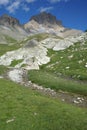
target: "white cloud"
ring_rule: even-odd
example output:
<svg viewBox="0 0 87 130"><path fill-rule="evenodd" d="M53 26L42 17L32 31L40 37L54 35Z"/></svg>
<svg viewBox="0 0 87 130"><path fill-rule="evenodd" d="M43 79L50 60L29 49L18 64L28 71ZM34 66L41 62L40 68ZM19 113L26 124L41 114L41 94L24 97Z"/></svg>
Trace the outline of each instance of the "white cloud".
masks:
<svg viewBox="0 0 87 130"><path fill-rule="evenodd" d="M70 0L47 0L51 3L55 3L63 1L64 2L68 2Z"/></svg>
<svg viewBox="0 0 87 130"><path fill-rule="evenodd" d="M15 13L17 9L18 10L20 8L25 11L28 12L30 9L27 4L33 3L34 2L38 0L0 0L0 5L3 5L6 9L7 11L8 9L9 13Z"/></svg>
<svg viewBox="0 0 87 130"><path fill-rule="evenodd" d="M35 0L26 0L27 3L31 3L37 1Z"/></svg>
<svg viewBox="0 0 87 130"><path fill-rule="evenodd" d="M22 7L24 11L28 12L30 9L27 5L23 4Z"/></svg>
<svg viewBox="0 0 87 130"><path fill-rule="evenodd" d="M0 0L0 5L5 5L9 3L9 0Z"/></svg>
<svg viewBox="0 0 87 130"><path fill-rule="evenodd" d="M49 11L53 9L53 7L41 7L39 10L40 12Z"/></svg>
<svg viewBox="0 0 87 130"><path fill-rule="evenodd" d="M19 7L20 6L20 2L18 1L13 2L11 5L10 4L7 8L7 10L11 13L15 13L15 12Z"/></svg>
<svg viewBox="0 0 87 130"><path fill-rule="evenodd" d="M28 4L32 3L38 0L0 0L0 5L2 6L3 5L5 9L9 11L9 13L15 13L15 11L19 9L20 7L20 9L26 11L27 13L30 9L28 6Z"/></svg>

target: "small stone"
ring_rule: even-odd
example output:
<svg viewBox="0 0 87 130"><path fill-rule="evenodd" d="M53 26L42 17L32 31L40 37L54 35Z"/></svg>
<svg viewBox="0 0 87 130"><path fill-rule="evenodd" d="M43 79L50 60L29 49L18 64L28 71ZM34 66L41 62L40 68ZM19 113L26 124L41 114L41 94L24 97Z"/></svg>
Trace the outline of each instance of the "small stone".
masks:
<svg viewBox="0 0 87 130"><path fill-rule="evenodd" d="M79 100L80 103L82 103L82 100Z"/></svg>
<svg viewBox="0 0 87 130"><path fill-rule="evenodd" d="M4 76L0 76L0 79L4 78L2 77Z"/></svg>
<svg viewBox="0 0 87 130"><path fill-rule="evenodd" d="M75 100L73 101L75 104L79 104L79 102Z"/></svg>
<svg viewBox="0 0 87 130"><path fill-rule="evenodd" d="M69 69L71 67L67 66L66 69Z"/></svg>
<svg viewBox="0 0 87 130"><path fill-rule="evenodd" d="M63 103L65 100L66 99L62 99Z"/></svg>
<svg viewBox="0 0 87 130"><path fill-rule="evenodd" d="M14 117L13 119L7 120L6 123L9 123L14 121Z"/></svg>
<svg viewBox="0 0 87 130"><path fill-rule="evenodd" d="M34 115L36 116L37 114L35 111Z"/></svg>
<svg viewBox="0 0 87 130"><path fill-rule="evenodd" d="M79 100L82 98L78 97L76 98Z"/></svg>
<svg viewBox="0 0 87 130"><path fill-rule="evenodd" d="M85 66L87 69L87 64Z"/></svg>

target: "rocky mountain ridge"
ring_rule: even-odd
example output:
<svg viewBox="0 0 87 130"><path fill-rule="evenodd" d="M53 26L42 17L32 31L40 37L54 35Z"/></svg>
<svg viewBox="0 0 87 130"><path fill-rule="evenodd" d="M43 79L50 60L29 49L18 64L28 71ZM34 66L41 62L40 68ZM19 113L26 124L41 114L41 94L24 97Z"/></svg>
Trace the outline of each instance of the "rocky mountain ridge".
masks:
<svg viewBox="0 0 87 130"><path fill-rule="evenodd" d="M17 19L6 14L3 14L0 18L0 25L9 26L13 26L18 25L16 26L21 26L21 25L18 19Z"/></svg>
<svg viewBox="0 0 87 130"><path fill-rule="evenodd" d="M19 48L13 51L6 52L5 54L0 57L0 65L9 66L11 66L12 62L12 61L17 60L15 61L23 59L22 60L22 61L18 63L18 64L13 67L16 68L21 68L23 65L23 69L24 68L28 70L33 69L39 69L39 66L44 64L48 64L46 63L50 62L50 57L47 56L47 53L49 49L54 50L52 51L57 51L64 50L68 48L78 42L80 43L81 41L82 47L87 39L86 37L87 35L86 33L84 33L76 37L71 37L65 38L63 39L51 36L48 37L40 41L34 40L36 38L34 37L33 36L31 40L29 39L28 38L23 41L22 40L23 44L22 47ZM41 38L41 35L45 35L44 34L40 34L40 36Z"/></svg>
<svg viewBox="0 0 87 130"><path fill-rule="evenodd" d="M82 32L79 30L66 28L62 25L62 21L58 20L57 19L54 15L51 14L46 12L42 12L42 13L35 15L30 18L29 22L27 22L24 26L25 29L29 32L34 33L32 34L41 33L50 33L58 36L65 37L72 35L77 35Z"/></svg>
<svg viewBox="0 0 87 130"><path fill-rule="evenodd" d="M0 18L0 40L1 44L6 44L11 41L12 43L12 41L16 41L17 40L18 41L26 37L27 36L28 36L27 32L26 31L22 25L20 24L19 20L6 14L3 14Z"/></svg>
<svg viewBox="0 0 87 130"><path fill-rule="evenodd" d="M72 35L77 35L82 32L79 30L65 28L62 24L62 21L58 20L57 19L54 15L51 14L46 12L42 12L42 13L35 15L30 18L29 22L28 22L23 25L21 24L19 20L10 16L6 14L2 15L0 18L0 25L1 31L3 27L4 28L3 30L3 34L8 35L8 34L12 37L14 37L14 35L17 40L18 39L22 39L22 37L24 38L26 36L39 33L47 33L56 35L62 37L66 37ZM16 35L12 32L14 32L16 33L17 31L17 35L15 36ZM10 30L11 32L9 32ZM16 37L17 36L17 38Z"/></svg>
<svg viewBox="0 0 87 130"><path fill-rule="evenodd" d="M35 21L40 24L45 24L43 25L52 24L56 25L56 24L60 26L62 26L62 21L55 19L57 18L50 13L42 12L42 13L35 15L30 18L30 21L34 20Z"/></svg>

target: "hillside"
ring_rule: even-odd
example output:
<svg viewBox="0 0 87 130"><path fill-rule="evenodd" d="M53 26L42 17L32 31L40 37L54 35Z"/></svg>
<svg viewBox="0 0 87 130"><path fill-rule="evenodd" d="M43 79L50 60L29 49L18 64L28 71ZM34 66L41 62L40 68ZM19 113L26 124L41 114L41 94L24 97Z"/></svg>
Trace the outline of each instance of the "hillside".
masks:
<svg viewBox="0 0 87 130"><path fill-rule="evenodd" d="M5 130L29 130L87 130L87 123L86 125L87 118L87 109L86 111L87 105L87 57L86 53L87 49L87 32L82 32L78 30L65 28L63 26L61 21L56 19L56 17L51 14L43 12L43 13L31 17L30 21L24 25L21 25L19 21L16 19L7 15L1 16L0 21L0 37L0 94L1 92L0 101L0 110L1 114L0 119L1 122L0 129Z"/></svg>

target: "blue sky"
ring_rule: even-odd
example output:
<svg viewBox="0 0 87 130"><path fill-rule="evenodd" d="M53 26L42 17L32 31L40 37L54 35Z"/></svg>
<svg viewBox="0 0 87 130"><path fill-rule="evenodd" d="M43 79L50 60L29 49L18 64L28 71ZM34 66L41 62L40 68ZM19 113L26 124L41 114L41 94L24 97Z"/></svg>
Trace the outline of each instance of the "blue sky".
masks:
<svg viewBox="0 0 87 130"><path fill-rule="evenodd" d="M15 17L20 20L21 23L25 23L28 22L31 16L37 14L41 12L46 11L51 13L57 17L57 19L62 20L64 26L66 27L73 28L81 30L86 30L87 28L87 0L0 0L0 16L5 13L6 13L14 17Z"/></svg>

